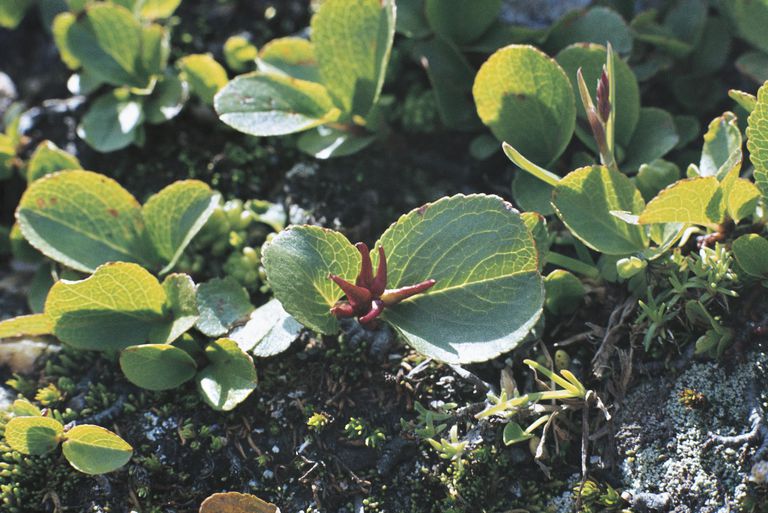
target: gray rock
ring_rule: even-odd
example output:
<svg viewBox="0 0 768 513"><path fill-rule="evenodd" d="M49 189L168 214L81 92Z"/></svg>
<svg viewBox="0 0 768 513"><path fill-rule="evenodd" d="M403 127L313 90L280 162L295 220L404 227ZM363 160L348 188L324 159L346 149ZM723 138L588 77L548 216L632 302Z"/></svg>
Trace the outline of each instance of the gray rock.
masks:
<svg viewBox="0 0 768 513"><path fill-rule="evenodd" d="M543 28L548 26L560 18L569 11L586 7L591 3L591 0L505 0L502 8L501 19L506 23L524 26L534 28Z"/></svg>

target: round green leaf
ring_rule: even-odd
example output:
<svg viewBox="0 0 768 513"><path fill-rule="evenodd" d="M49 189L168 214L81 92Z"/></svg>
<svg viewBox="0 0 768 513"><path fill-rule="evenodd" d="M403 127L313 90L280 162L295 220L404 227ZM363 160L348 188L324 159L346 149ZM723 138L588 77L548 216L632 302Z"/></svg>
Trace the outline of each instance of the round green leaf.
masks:
<svg viewBox="0 0 768 513"><path fill-rule="evenodd" d="M16 214L21 231L30 244L50 258L64 265L83 272L93 272L98 266L108 262L119 261L140 262L138 247L143 226L140 206L134 197L113 180L103 175L87 171L66 171L46 176L31 183L20 201Z"/></svg>
<svg viewBox="0 0 768 513"><path fill-rule="evenodd" d="M152 93L144 102L144 112L147 123L156 124L162 123L175 117L181 111L188 96L188 89L186 83L182 82L178 77L172 76L167 76L158 82Z"/></svg>
<svg viewBox="0 0 768 513"><path fill-rule="evenodd" d="M452 363L465 363L488 360L515 348L528 333L541 314L544 297L542 279L538 271L538 257L533 239L517 211L499 197L484 195L457 195L428 204L403 216L384 233L378 242L385 249L388 265L388 288L398 288L433 278L437 283L425 293L416 295L384 311L383 317L418 351L437 360Z"/></svg>
<svg viewBox="0 0 768 513"><path fill-rule="evenodd" d="M499 17L502 4L502 0L474 0L470 2L463 0L425 0L425 13L429 24L436 34L447 40L460 45L466 44L474 41L487 31L490 27Z"/></svg>
<svg viewBox="0 0 768 513"><path fill-rule="evenodd" d="M42 142L37 146L28 163L26 176L28 182L32 182L46 175L65 170L75 170L82 169L79 161L76 157L57 147L53 142L47 140Z"/></svg>
<svg viewBox="0 0 768 513"><path fill-rule="evenodd" d="M198 286L197 297L199 316L196 326L202 333L210 337L216 337L226 334L237 322L247 318L253 309L248 293L237 281L230 277L222 279L213 279Z"/></svg>
<svg viewBox="0 0 768 513"><path fill-rule="evenodd" d="M163 344L148 344L128 347L120 353L120 366L127 379L136 385L149 390L166 390L175 388L194 377L197 369L195 362L187 352L171 345Z"/></svg>
<svg viewBox="0 0 768 513"><path fill-rule="evenodd" d="M265 267L269 284L275 295L279 299L286 311L307 327L323 334L332 334L338 332L338 322L330 313L330 308L344 295L340 288L329 279L329 274L336 274L349 281L354 281L360 268L360 254L342 234L334 231L312 226L292 226L281 232L262 248L262 262Z"/></svg>
<svg viewBox="0 0 768 513"><path fill-rule="evenodd" d="M34 455L42 455L54 450L60 442L60 438L63 432L63 425L55 419L39 416L23 416L12 418L5 427L5 440L11 448L23 454Z"/></svg>
<svg viewBox="0 0 768 513"><path fill-rule="evenodd" d="M302 328L301 324L288 314L277 299L272 299L254 311L245 325L232 331L229 336L244 352L249 352L258 357L269 357L284 351L296 340Z"/></svg>
<svg viewBox="0 0 768 513"><path fill-rule="evenodd" d="M572 313L578 309L586 291L580 280L574 275L567 270L557 269L546 276L544 283L545 283L546 297L545 306L548 311L558 315L563 315Z"/></svg>
<svg viewBox="0 0 768 513"><path fill-rule="evenodd" d="M635 172L643 164L649 163L662 157L677 145L679 137L674 119L668 112L658 108L649 107L640 109L640 115L632 137L625 149L626 153L625 158L621 165L622 170L627 173Z"/></svg>
<svg viewBox="0 0 768 513"><path fill-rule="evenodd" d="M227 339L220 339L206 346L205 354L210 363L206 368L199 372L196 378L198 389L206 403L216 410L229 411L247 398L257 385L257 377L252 358L241 350L235 341Z"/></svg>
<svg viewBox="0 0 768 513"><path fill-rule="evenodd" d="M313 82L320 82L314 47L310 41L296 37L285 37L272 40L263 47L258 55L258 67L262 71L281 74L298 79Z"/></svg>
<svg viewBox="0 0 768 513"><path fill-rule="evenodd" d="M62 341L80 349L101 350L119 350L131 345L146 343L151 330L164 320L164 309L166 301L166 293L156 278L139 265L128 263L113 263L100 266L91 277L78 281L60 280L52 287L45 304L45 311L53 323L53 333Z"/></svg>
<svg viewBox="0 0 768 513"><path fill-rule="evenodd" d="M78 127L78 135L86 141L91 147L101 152L109 152L124 148L141 139L144 112L141 103L133 97L125 97L116 91L112 91L104 94L96 99L83 117L82 122Z"/></svg>
<svg viewBox="0 0 768 513"><path fill-rule="evenodd" d="M378 98L382 87L394 37L395 27L395 0L325 0L311 22L312 37L321 78L337 106L346 114L366 116Z"/></svg>
<svg viewBox="0 0 768 513"><path fill-rule="evenodd" d="M258 55L258 49L245 37L238 35L231 36L225 41L223 49L224 57L227 66L233 70L239 72L243 72L254 66Z"/></svg>
<svg viewBox="0 0 768 513"><path fill-rule="evenodd" d="M732 249L735 257L740 267L749 275L760 278L768 277L768 241L764 238L756 234L747 234L738 238L733 242Z"/></svg>
<svg viewBox="0 0 768 513"><path fill-rule="evenodd" d="M339 111L334 105L324 86L316 83L273 74L257 72L236 77L215 96L215 108L221 120L237 130L251 135L264 136L284 135L309 129L338 119Z"/></svg>
<svg viewBox="0 0 768 513"><path fill-rule="evenodd" d="M768 24L768 0L728 0L718 4L728 15L735 25L739 36L763 51L768 51L768 34L766 34L765 28Z"/></svg>
<svg viewBox="0 0 768 513"><path fill-rule="evenodd" d="M167 264L160 273L168 272L176 263L184 250L210 217L219 202L220 196L204 183L197 180L186 180L175 182L150 198L141 209L149 238L156 253Z"/></svg>
<svg viewBox="0 0 768 513"><path fill-rule="evenodd" d="M693 224L714 227L722 221L726 206L723 196L723 191L716 177L710 176L680 180L661 191L644 209L638 220L639 224L673 223Z"/></svg>
<svg viewBox="0 0 768 513"><path fill-rule="evenodd" d="M78 425L66 432L66 439L62 446L64 456L76 470L88 474L104 474L115 470L126 464L130 459L133 453L133 448L119 436L104 428L92 425Z"/></svg>
<svg viewBox="0 0 768 513"><path fill-rule="evenodd" d="M481 67L475 79L473 93L478 114L499 140L507 142L533 162L545 166L555 160L564 150L572 137L576 116L576 106L573 90L563 69L552 59L534 47L525 45L511 45L497 51Z"/></svg>
<svg viewBox="0 0 768 513"><path fill-rule="evenodd" d="M616 142L623 147L629 144L640 116L640 92L636 77L631 69L621 57L615 56L614 61L616 76ZM591 97L595 97L598 80L606 63L606 47L596 44L575 44L564 49L557 55L556 60L565 71L574 90L577 90L577 70L581 69ZM577 135L588 144L594 144L592 133L585 130L577 130ZM586 115L582 102L577 102L578 117L587 125Z"/></svg>
<svg viewBox="0 0 768 513"><path fill-rule="evenodd" d="M633 39L630 30L623 18L615 10L605 7L595 7L581 11L573 11L565 16L553 26L545 45L546 51L557 52L574 43L588 43L605 44L609 41L617 53L628 54L632 51Z"/></svg>
<svg viewBox="0 0 768 513"><path fill-rule="evenodd" d="M202 101L207 104L213 104L214 97L219 90L227 84L228 79L226 71L210 54L192 54L184 57L179 60L177 64L182 71L182 75L193 93L199 96Z"/></svg>
<svg viewBox="0 0 768 513"><path fill-rule="evenodd" d="M573 234L592 249L610 255L625 255L646 249L648 241L643 228L628 223L612 215L613 211L629 212L633 214L639 214L645 205L642 196L628 177L619 172L612 171L602 166L588 166L573 171L560 181L553 194L553 204L558 215Z"/></svg>

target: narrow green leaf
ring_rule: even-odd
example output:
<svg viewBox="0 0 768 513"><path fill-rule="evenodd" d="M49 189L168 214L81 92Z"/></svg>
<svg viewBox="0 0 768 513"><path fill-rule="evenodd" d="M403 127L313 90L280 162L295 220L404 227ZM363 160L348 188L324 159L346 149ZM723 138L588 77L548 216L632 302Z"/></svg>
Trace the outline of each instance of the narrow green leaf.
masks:
<svg viewBox="0 0 768 513"><path fill-rule="evenodd" d="M336 104L345 114L366 116L378 99L384 80L395 32L395 0L325 0L311 22L312 36L322 82L328 89Z"/></svg>
<svg viewBox="0 0 768 513"><path fill-rule="evenodd" d="M183 57L177 62L183 78L189 85L190 90L199 97L205 103L209 105L214 105L214 96L227 84L228 80L226 70L209 54L191 54Z"/></svg>
<svg viewBox="0 0 768 513"><path fill-rule="evenodd" d="M531 235L517 211L499 197L484 195L459 195L441 199L406 214L386 230L377 243L385 249L388 265L388 288L397 288L431 279L437 283L425 293L416 295L385 310L382 316L418 351L437 360L452 363L464 363L488 360L513 349L520 343L540 317L544 300L542 279L538 271L538 255Z"/></svg>
<svg viewBox="0 0 768 513"><path fill-rule="evenodd" d="M187 352L171 345L165 344L147 344L127 347L120 354L120 366L127 379L139 387L155 391L173 389L192 379L196 375L197 367L195 362Z"/></svg>
<svg viewBox="0 0 768 513"><path fill-rule="evenodd" d="M327 90L320 84L262 72L257 72L237 77L227 84L215 98L215 109L223 122L242 132L252 135L262 136L283 135L310 129L310 128L337 120L339 116L339 110L335 108Z"/></svg>
<svg viewBox="0 0 768 513"><path fill-rule="evenodd" d="M66 439L62 445L63 454L74 468L79 471L90 475L102 474L114 471L126 464L132 456L133 448L119 436L104 428L92 425L77 425L65 433Z"/></svg>
<svg viewBox="0 0 768 513"><path fill-rule="evenodd" d="M101 264L116 261L140 262L139 243L143 229L140 206L134 197L113 180L97 173L79 170L61 172L46 176L31 183L20 201L16 215L22 234L31 245L53 260L79 271L92 272Z"/></svg>
<svg viewBox="0 0 768 513"><path fill-rule="evenodd" d="M101 350L118 350L133 345L145 343L154 326L164 320L166 293L156 278L139 265L128 263L111 263L97 268L93 275L81 281L60 280L51 289L46 302L45 311L54 324L53 332L61 341L80 349Z"/></svg>
<svg viewBox="0 0 768 513"><path fill-rule="evenodd" d="M196 326L201 332L210 337L216 337L226 334L236 323L245 319L253 310L247 291L236 281L230 277L222 279L213 279L198 286L197 297L199 316Z"/></svg>
<svg viewBox="0 0 768 513"><path fill-rule="evenodd" d="M275 295L279 299L286 311L307 327L323 334L332 334L338 332L338 322L330 313L330 309L344 294L329 278L330 274L338 275L349 281L354 281L358 273L360 265L360 254L342 234L334 231L311 226L292 226L281 232L262 248L262 262L266 270L268 282Z"/></svg>
<svg viewBox="0 0 768 513"><path fill-rule="evenodd" d="M756 106L757 102L756 96L746 92L739 90L734 89L730 89L728 92L729 97L732 99L749 113L752 113Z"/></svg>
<svg viewBox="0 0 768 513"><path fill-rule="evenodd" d="M692 224L713 227L722 222L725 205L723 199L723 193L717 178L711 176L680 180L662 191L652 200L648 204L638 219L640 224L667 223L677 223Z"/></svg>
<svg viewBox="0 0 768 513"><path fill-rule="evenodd" d="M76 157L57 147L53 142L47 140L40 143L36 148L29 160L26 174L28 182L32 182L44 176L58 171L83 169L79 161Z"/></svg>
<svg viewBox="0 0 768 513"><path fill-rule="evenodd" d="M186 180L173 183L151 197L141 209L148 236L157 254L166 264L161 273L165 273L173 268L186 247L207 221L220 201L220 195L203 182L196 180Z"/></svg>
<svg viewBox="0 0 768 513"><path fill-rule="evenodd" d="M199 372L196 378L198 389L206 403L216 410L223 411L229 411L246 399L257 386L257 375L253 363L252 358L240 349L235 341L223 338L209 344L204 351L210 363L206 368Z"/></svg>
<svg viewBox="0 0 768 513"><path fill-rule="evenodd" d="M285 351L297 338L302 328L301 324L288 314L277 299L273 299L253 311L247 323L241 327L235 329L227 336L232 340L234 340L243 351L249 352L258 357L268 357Z"/></svg>
<svg viewBox="0 0 768 513"><path fill-rule="evenodd" d="M562 153L570 140L575 126L576 108L574 93L563 69L552 59L532 46L511 45L497 51L481 67L475 79L473 91L477 111L481 119L500 141L505 141L535 163L546 166Z"/></svg>
<svg viewBox="0 0 768 513"><path fill-rule="evenodd" d="M286 37L272 40L261 49L258 55L258 66L261 71L281 74L301 80L316 82L320 82L314 47L310 41L296 37Z"/></svg>
<svg viewBox="0 0 768 513"><path fill-rule="evenodd" d="M425 13L427 21L434 32L441 37L458 45L462 45L473 42L489 29L492 24L499 18L503 0L475 0L471 2L464 0L425 0Z"/></svg>
<svg viewBox="0 0 768 513"><path fill-rule="evenodd" d="M69 44L69 31L76 22L77 18L72 12L62 12L55 17L51 29L55 44L58 48L60 56L65 65L71 70L75 70L81 66L79 59L72 53Z"/></svg>
<svg viewBox="0 0 768 513"><path fill-rule="evenodd" d="M523 170L551 187L555 187L559 182L561 178L557 175L537 165L530 161L518 151L508 143L503 142L502 147L505 154L510 160Z"/></svg>
<svg viewBox="0 0 768 513"><path fill-rule="evenodd" d="M610 214L614 211L621 211L639 214L645 205L641 195L629 178L618 172L612 171L602 166L588 166L573 171L560 181L553 194L553 204L559 217L576 237L592 249L610 255L626 255L643 250L649 244L643 228L628 224Z"/></svg>
<svg viewBox="0 0 768 513"><path fill-rule="evenodd" d="M63 430L63 425L54 418L38 416L21 416L10 419L5 427L5 440L11 448L23 454L34 455L41 455L53 451L59 445Z"/></svg>
<svg viewBox="0 0 768 513"><path fill-rule="evenodd" d="M735 240L732 245L732 249L737 262L739 265L748 275L760 278L764 278L768 277L768 240L757 234L748 234L740 237Z"/></svg>
<svg viewBox="0 0 768 513"><path fill-rule="evenodd" d="M31 336L48 335L52 333L53 327L51 320L46 314L31 314L0 321L0 340L6 338L13 338L25 336Z"/></svg>

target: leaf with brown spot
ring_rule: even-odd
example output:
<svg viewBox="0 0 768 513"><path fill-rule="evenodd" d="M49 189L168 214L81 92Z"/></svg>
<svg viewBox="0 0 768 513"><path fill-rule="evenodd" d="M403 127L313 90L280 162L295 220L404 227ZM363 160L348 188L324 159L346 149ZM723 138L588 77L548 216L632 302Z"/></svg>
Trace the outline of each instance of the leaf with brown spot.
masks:
<svg viewBox="0 0 768 513"><path fill-rule="evenodd" d="M280 513L280 510L273 504L264 501L253 495L245 494L234 492L228 492L224 493L217 493L210 496L201 504L199 513Z"/></svg>

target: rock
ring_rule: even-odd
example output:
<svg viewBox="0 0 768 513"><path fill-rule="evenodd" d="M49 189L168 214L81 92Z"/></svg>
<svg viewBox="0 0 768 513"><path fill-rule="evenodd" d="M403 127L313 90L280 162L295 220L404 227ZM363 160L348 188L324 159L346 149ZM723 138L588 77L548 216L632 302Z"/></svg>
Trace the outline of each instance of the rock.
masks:
<svg viewBox="0 0 768 513"><path fill-rule="evenodd" d="M544 28L549 26L568 12L572 10L584 8L590 4L592 0L539 0L535 1L527 0L504 0L502 8L501 19L506 23L534 28Z"/></svg>
<svg viewBox="0 0 768 513"><path fill-rule="evenodd" d="M639 511L669 511L673 513L709 513L738 510L747 493L752 465L760 440L748 433L756 431L754 417L765 399L768 370L768 356L761 352L754 352L745 362L727 368L717 362L695 363L677 377L657 377L641 382L628 396L617 415L617 446L620 452L623 487Z"/></svg>
<svg viewBox="0 0 768 513"><path fill-rule="evenodd" d="M0 346L0 366L8 367L11 372L22 374L29 374L33 372L36 364L41 357L60 350L60 346L54 345L41 338L23 338L16 341L4 341Z"/></svg>

